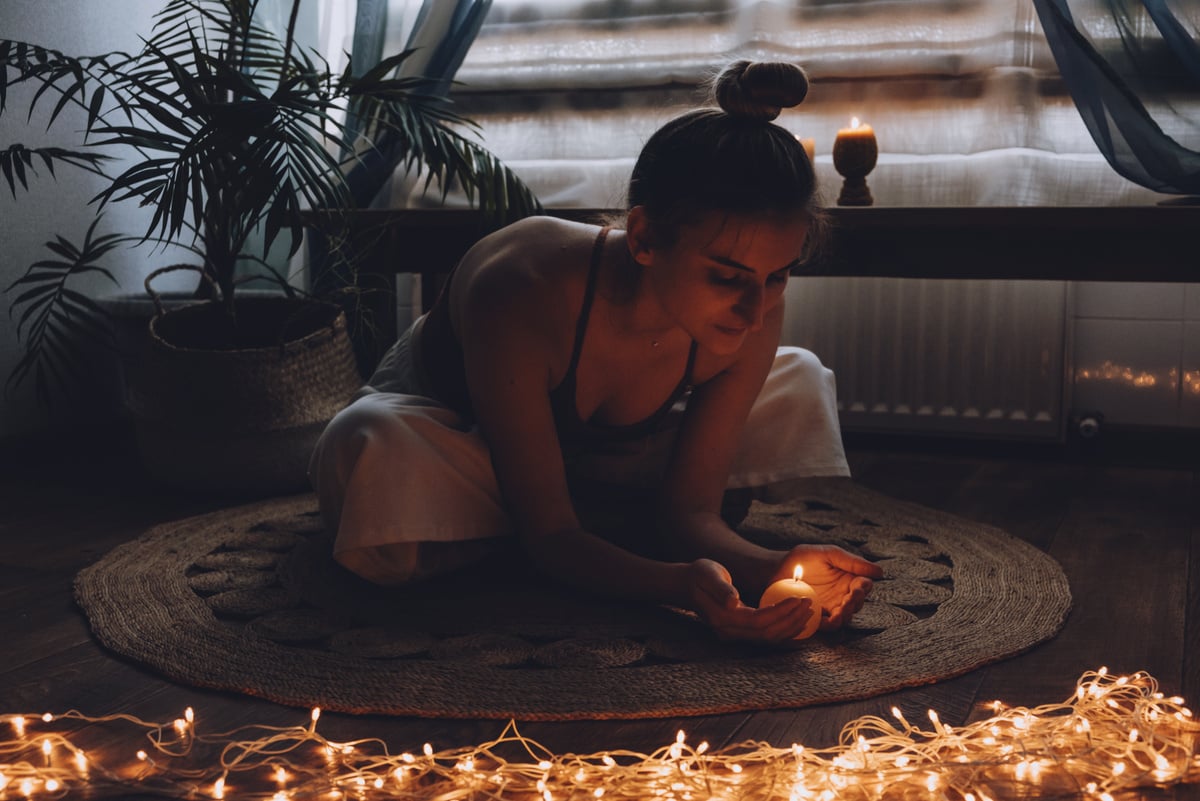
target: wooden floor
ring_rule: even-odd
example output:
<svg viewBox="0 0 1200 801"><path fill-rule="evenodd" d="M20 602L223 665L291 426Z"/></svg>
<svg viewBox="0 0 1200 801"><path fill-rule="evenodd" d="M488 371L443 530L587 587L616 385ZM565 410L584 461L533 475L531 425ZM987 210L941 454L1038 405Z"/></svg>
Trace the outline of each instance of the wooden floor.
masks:
<svg viewBox="0 0 1200 801"><path fill-rule="evenodd" d="M752 739L782 746L798 741L813 747L831 744L844 722L867 713L886 714L892 704L919 715L934 707L944 721L956 725L985 714L980 704L996 698L1023 705L1065 700L1081 672L1104 666L1121 673L1144 669L1158 678L1167 694L1180 694L1200 708L1200 458L1162 464L1145 452L1132 463L1101 451L1090 455L1061 448L1021 449L906 441L901 443L851 442L851 462L856 479L872 489L1005 529L1047 551L1063 565L1071 583L1075 604L1065 628L1056 638L1023 655L940 684L865 701L812 708L665 720L519 724L521 731L556 752L588 753L618 747L647 753L671 742L682 727L691 741L708 740L714 747ZM249 698L177 686L96 646L71 597L74 573L151 525L220 507L220 499L189 497L153 486L124 446L102 438L103 454L94 446L74 454L62 446L2 455L0 498L0 713L78 710L93 715L124 711L152 720L171 720L190 705L212 726L224 728L252 722L285 725L304 724L308 713ZM438 749L481 743L498 735L503 725L495 721L360 718L327 714L321 730L332 738L379 736L396 749L413 749L431 741ZM1200 799L1200 784L1164 792L1148 791L1147 798Z"/></svg>

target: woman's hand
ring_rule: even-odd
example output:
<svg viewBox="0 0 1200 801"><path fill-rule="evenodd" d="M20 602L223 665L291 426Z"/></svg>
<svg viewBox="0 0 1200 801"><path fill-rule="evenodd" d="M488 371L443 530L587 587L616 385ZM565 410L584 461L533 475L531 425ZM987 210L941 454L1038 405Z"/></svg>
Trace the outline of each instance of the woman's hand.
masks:
<svg viewBox="0 0 1200 801"><path fill-rule="evenodd" d="M813 588L822 607L821 630L833 630L839 628L861 609L873 585L873 580L883 577L882 569L873 563L832 545L799 545L785 553L771 582L792 577L797 563L803 567L803 581Z"/></svg>
<svg viewBox="0 0 1200 801"><path fill-rule="evenodd" d="M742 603L728 571L719 563L709 559L699 559L687 565L686 582L690 608L701 616L722 639L741 640L774 643L788 642L802 632L814 611L810 600L791 598L765 609L756 609Z"/></svg>

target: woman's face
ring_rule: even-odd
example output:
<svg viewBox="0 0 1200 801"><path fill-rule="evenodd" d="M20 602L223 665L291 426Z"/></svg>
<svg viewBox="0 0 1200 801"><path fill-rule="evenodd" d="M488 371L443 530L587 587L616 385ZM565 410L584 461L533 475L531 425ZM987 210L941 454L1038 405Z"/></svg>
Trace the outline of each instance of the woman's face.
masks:
<svg viewBox="0 0 1200 801"><path fill-rule="evenodd" d="M806 215L799 213L791 215L739 215L709 211L693 222L681 226L673 244L648 248L635 257L646 268L645 275L665 311L702 347L716 354L736 353L750 332L760 330L768 314L780 305L790 271L796 267L809 229Z"/></svg>

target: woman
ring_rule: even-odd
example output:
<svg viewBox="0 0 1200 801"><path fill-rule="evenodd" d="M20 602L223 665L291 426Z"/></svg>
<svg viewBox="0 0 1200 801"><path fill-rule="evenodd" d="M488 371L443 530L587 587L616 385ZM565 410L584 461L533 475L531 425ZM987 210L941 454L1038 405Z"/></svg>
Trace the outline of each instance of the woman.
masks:
<svg viewBox="0 0 1200 801"><path fill-rule="evenodd" d="M806 350L779 347L785 287L821 220L812 166L796 138L770 120L805 97L808 79L791 64L737 62L722 72L713 86L720 109L697 109L667 123L646 143L632 174L624 231L543 217L523 220L480 240L457 266L437 303L390 350L356 401L333 420L315 450L310 472L327 522L337 533L335 556L346 568L381 584L432 575L486 555L502 537L516 536L526 555L545 575L584 590L694 609L722 637L772 642L794 639L814 612L807 600L791 599L761 610L742 603L801 563L825 610L824 629L837 628L859 609L879 568L836 547L799 546L786 553L759 547L740 537L721 516L723 504L736 497L781 501L795 478L848 474L837 424L832 375ZM652 524L621 545L619 531L598 535L600 518L634 521L632 499L649 497Z"/></svg>

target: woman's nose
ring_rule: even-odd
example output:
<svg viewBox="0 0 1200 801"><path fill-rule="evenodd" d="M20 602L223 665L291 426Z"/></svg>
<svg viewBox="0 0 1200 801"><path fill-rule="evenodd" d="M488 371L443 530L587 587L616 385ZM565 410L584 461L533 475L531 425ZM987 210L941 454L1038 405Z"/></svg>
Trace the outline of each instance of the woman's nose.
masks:
<svg viewBox="0 0 1200 801"><path fill-rule="evenodd" d="M755 284L745 288L739 298L735 309L738 315L747 323L751 330L757 330L763 325L764 311L764 291L762 287Z"/></svg>

